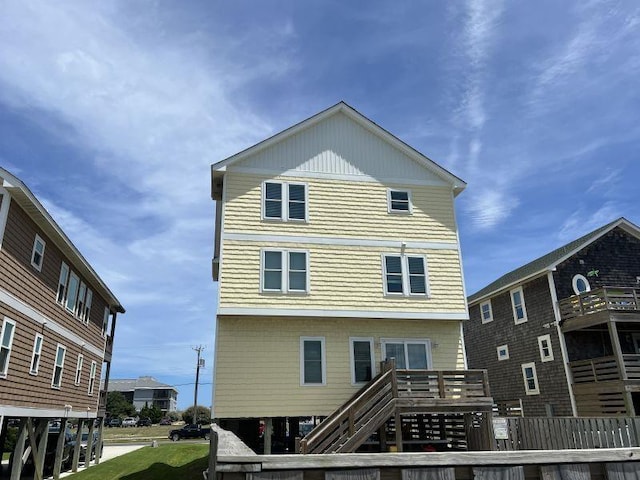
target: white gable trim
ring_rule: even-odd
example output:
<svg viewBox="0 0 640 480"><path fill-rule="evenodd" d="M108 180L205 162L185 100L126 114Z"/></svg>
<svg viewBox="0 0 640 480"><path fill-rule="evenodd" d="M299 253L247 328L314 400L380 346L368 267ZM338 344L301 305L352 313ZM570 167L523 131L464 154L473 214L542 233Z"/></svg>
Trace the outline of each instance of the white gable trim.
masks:
<svg viewBox="0 0 640 480"><path fill-rule="evenodd" d="M342 310L320 309L278 308L223 307L218 309L217 315L239 315L262 316L284 316L307 317L342 318L368 318L391 319L434 320L453 320L457 321L470 319L467 313L439 312L412 312L390 311L366 310Z"/></svg>

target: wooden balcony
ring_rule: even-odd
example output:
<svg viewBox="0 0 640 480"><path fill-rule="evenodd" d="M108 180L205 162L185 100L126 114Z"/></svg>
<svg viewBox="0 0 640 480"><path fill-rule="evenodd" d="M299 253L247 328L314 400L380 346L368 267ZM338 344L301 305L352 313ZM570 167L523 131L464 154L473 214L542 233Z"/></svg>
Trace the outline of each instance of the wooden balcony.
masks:
<svg viewBox="0 0 640 480"><path fill-rule="evenodd" d="M600 357L593 359L569 362L571 372L574 384L623 380L640 381L640 355L636 354L622 354L623 366L619 366L615 356Z"/></svg>
<svg viewBox="0 0 640 480"><path fill-rule="evenodd" d="M559 307L561 319L565 321L584 316L606 311L625 312L636 312L640 311L639 301L640 295L640 289L633 287L614 287L606 286L601 288L563 299L559 301Z"/></svg>

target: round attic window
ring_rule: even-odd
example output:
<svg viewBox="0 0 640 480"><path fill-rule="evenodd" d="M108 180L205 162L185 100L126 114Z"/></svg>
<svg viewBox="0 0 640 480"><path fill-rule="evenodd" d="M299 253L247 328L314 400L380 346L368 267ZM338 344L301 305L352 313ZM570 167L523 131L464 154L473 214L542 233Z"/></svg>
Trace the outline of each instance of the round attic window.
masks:
<svg viewBox="0 0 640 480"><path fill-rule="evenodd" d="M588 292L592 289L587 278L580 274L576 274L572 280L572 284L574 292L578 295L582 293Z"/></svg>

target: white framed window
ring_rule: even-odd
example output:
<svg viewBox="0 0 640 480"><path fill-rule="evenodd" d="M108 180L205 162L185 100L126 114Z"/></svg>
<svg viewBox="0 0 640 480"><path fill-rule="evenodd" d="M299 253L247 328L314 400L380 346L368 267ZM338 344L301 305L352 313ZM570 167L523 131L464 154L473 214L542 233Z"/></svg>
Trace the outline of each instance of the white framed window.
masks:
<svg viewBox="0 0 640 480"><path fill-rule="evenodd" d="M39 367L42 349L43 343L43 335L37 333L35 334L30 370L29 374L33 375L37 375Z"/></svg>
<svg viewBox="0 0 640 480"><path fill-rule="evenodd" d="M64 305L66 297L67 285L69 277L69 268L66 263L62 262L61 267L59 278L58 287L57 298L57 302Z"/></svg>
<svg viewBox="0 0 640 480"><path fill-rule="evenodd" d="M56 350L53 375L52 376L52 380L51 387L56 389L60 389L66 352L66 347L58 343Z"/></svg>
<svg viewBox="0 0 640 480"><path fill-rule="evenodd" d="M515 324L519 324L527 322L527 316L524 298L522 286L510 291L511 300L514 319Z"/></svg>
<svg viewBox="0 0 640 480"><path fill-rule="evenodd" d="M16 324L16 323L5 316L0 332L0 378L6 378L9 364Z"/></svg>
<svg viewBox="0 0 640 480"><path fill-rule="evenodd" d="M508 360L509 358L509 352L508 345L506 344L497 347L497 357L498 361Z"/></svg>
<svg viewBox="0 0 640 480"><path fill-rule="evenodd" d="M261 292L296 293L308 293L309 289L309 255L307 251L297 250L263 249L261 252Z"/></svg>
<svg viewBox="0 0 640 480"><path fill-rule="evenodd" d="M431 357L431 343L429 339L381 339L382 353L385 360L393 358L395 359L396 368L401 369L421 369L419 370L431 369L432 364Z"/></svg>
<svg viewBox="0 0 640 480"><path fill-rule="evenodd" d="M526 363L521 365L522 369L525 391L527 395L536 395L540 393L535 364L534 361L530 363Z"/></svg>
<svg viewBox="0 0 640 480"><path fill-rule="evenodd" d="M300 379L301 385L307 386L318 385L326 385L325 337L300 337L300 365L301 377Z"/></svg>
<svg viewBox="0 0 640 480"><path fill-rule="evenodd" d="M76 304L75 309L75 313L77 317L81 319L84 312L84 305L86 293L87 288L84 282L80 280L80 286L78 292Z"/></svg>
<svg viewBox="0 0 640 480"><path fill-rule="evenodd" d="M366 383L372 379L375 373L374 368L374 357L373 338L350 337L351 380L353 385Z"/></svg>
<svg viewBox="0 0 640 480"><path fill-rule="evenodd" d="M105 307L104 309L103 318L102 331L102 335L103 337L107 335L107 333L109 322L109 316L110 314L109 307Z"/></svg>
<svg viewBox="0 0 640 480"><path fill-rule="evenodd" d="M97 365L95 361L91 361L90 373L88 391L89 396L93 395L96 373Z"/></svg>
<svg viewBox="0 0 640 480"><path fill-rule="evenodd" d="M42 269L46 243L44 241L40 236L36 234L33 247L31 258L31 264L36 270L41 271Z"/></svg>
<svg viewBox="0 0 640 480"><path fill-rule="evenodd" d="M78 353L76 369L74 385L79 386L81 381L81 376L83 364L83 355Z"/></svg>
<svg viewBox="0 0 640 480"><path fill-rule="evenodd" d="M576 274L572 279L572 287L576 295L587 292L591 291L591 287L589 282L587 278L580 274Z"/></svg>
<svg viewBox="0 0 640 480"><path fill-rule="evenodd" d="M87 288L86 293L86 295L84 305L84 309L82 313L81 317L85 324L88 324L90 320L90 313L92 302L92 297L93 295L91 290Z"/></svg>
<svg viewBox="0 0 640 480"><path fill-rule="evenodd" d="M538 342L541 359L542 362L554 361L554 357L552 349L551 338L550 334L545 334L547 335L538 336Z"/></svg>
<svg viewBox="0 0 640 480"><path fill-rule="evenodd" d="M397 295L410 296L420 296L429 297L428 276L426 257L419 255L408 255L382 254L384 294L391 296Z"/></svg>
<svg viewBox="0 0 640 480"><path fill-rule="evenodd" d="M80 281L78 276L72 271L71 271L67 287L67 290L65 306L67 310L75 314L76 308L76 304L78 297L78 293Z"/></svg>
<svg viewBox="0 0 640 480"><path fill-rule="evenodd" d="M306 222L308 217L308 189L307 184L303 183L274 181L265 181L263 184L262 195L263 199L262 204L262 218L266 220L273 220Z"/></svg>
<svg viewBox="0 0 640 480"><path fill-rule="evenodd" d="M388 211L390 213L401 213L408 214L412 213L411 191L407 190L393 189L387 189Z"/></svg>
<svg viewBox="0 0 640 480"><path fill-rule="evenodd" d="M481 319L483 324L493 321L493 317L492 310L491 300L487 300L487 301L481 303L480 306Z"/></svg>

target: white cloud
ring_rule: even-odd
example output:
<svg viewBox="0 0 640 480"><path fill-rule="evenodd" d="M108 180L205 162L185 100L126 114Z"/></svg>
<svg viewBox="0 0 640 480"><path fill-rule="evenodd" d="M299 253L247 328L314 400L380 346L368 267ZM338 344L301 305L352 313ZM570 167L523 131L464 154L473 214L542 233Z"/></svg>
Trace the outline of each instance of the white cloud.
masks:
<svg viewBox="0 0 640 480"><path fill-rule="evenodd" d="M578 209L567 218L563 223L556 236L563 242L568 242L576 239L623 216L620 208L614 201L607 201L599 208L594 212L584 209Z"/></svg>
<svg viewBox="0 0 640 480"><path fill-rule="evenodd" d="M495 226L506 219L510 214L518 205L518 200L512 197L506 190L498 189L481 188L477 191L473 192L470 199L467 199L466 207L473 223L479 230L485 230Z"/></svg>

